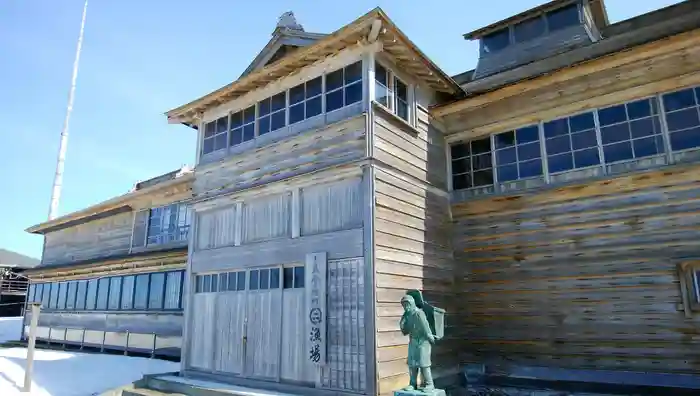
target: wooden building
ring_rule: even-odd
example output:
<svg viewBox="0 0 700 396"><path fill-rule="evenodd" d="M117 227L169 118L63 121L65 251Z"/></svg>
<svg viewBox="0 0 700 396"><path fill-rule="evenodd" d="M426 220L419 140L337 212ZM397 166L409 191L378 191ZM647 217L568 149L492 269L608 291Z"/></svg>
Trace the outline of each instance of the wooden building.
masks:
<svg viewBox="0 0 700 396"><path fill-rule="evenodd" d="M450 152L452 230L460 304L458 317L449 316L458 330L460 363L467 367L470 378L504 382L543 381L548 385L598 386L603 391L619 388L625 394L643 394L651 388L666 387L666 394L700 393L700 330L698 274L700 217L696 205L700 192L700 1L688 1L610 25L602 0L553 2L465 35L480 42L480 58L475 69L456 77L467 97L432 109L431 114L442 121Z"/></svg>
<svg viewBox="0 0 700 396"><path fill-rule="evenodd" d="M37 336L40 341L77 346L121 350L179 357L183 323L182 291L189 233L192 214L187 202L191 197L193 171L183 168L136 184L131 192L29 228L28 232L44 235L44 245L41 264L25 273L31 280L27 300L42 303ZM25 337L32 312L25 312Z"/></svg>
<svg viewBox="0 0 700 396"><path fill-rule="evenodd" d="M15 317L22 316L29 284L28 279L22 274L25 270L32 268L39 264L39 260L14 252L0 248L0 317ZM21 335L18 332L17 336Z"/></svg>

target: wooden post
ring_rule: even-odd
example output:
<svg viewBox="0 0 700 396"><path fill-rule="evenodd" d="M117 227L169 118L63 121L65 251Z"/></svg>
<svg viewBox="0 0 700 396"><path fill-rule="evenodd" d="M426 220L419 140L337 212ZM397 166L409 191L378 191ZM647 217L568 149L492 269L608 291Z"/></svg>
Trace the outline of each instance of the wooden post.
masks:
<svg viewBox="0 0 700 396"><path fill-rule="evenodd" d="M31 319L29 333L28 345L25 369L25 374L23 392L30 392L31 388L33 364L36 339L36 335L40 310L40 303L33 302L31 305Z"/></svg>

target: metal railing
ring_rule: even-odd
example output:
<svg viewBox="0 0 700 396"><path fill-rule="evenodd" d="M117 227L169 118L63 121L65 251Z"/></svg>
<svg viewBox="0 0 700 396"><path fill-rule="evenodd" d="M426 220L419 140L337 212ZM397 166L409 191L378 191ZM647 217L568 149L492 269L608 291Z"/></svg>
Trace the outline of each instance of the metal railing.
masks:
<svg viewBox="0 0 700 396"><path fill-rule="evenodd" d="M29 286L29 281L25 279L0 279L0 294L26 294Z"/></svg>

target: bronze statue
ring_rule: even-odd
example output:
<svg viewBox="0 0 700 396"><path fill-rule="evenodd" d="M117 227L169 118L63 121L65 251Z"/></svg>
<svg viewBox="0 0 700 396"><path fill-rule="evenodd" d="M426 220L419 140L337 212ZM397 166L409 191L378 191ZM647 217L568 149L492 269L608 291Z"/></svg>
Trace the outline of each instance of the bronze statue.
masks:
<svg viewBox="0 0 700 396"><path fill-rule="evenodd" d="M409 369L410 383L403 391L417 393L434 394L435 388L431 371L431 359L432 345L444 335L444 310L428 305L423 299L419 290L410 290L401 300L404 311L399 324L402 333L409 336L408 355L407 362ZM418 387L418 375L420 371L423 382L422 386Z"/></svg>

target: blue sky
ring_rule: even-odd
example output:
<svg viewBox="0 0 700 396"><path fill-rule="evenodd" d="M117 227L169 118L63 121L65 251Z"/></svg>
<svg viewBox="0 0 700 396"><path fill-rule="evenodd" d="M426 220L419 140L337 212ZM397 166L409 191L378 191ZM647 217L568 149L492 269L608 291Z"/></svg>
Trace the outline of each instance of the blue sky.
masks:
<svg viewBox="0 0 700 396"><path fill-rule="evenodd" d="M393 21L430 57L449 74L453 75L475 67L477 43L463 41L462 34L540 4L545 0L490 0L477 6L475 2L460 0L418 2L402 0L357 0L346 2L295 1L269 0L258 2L223 0L90 0L74 108L71 120L63 190L59 212L65 214L126 192L138 181L194 162L196 132L182 126L167 124L164 112L198 97L234 80L267 42L280 14L291 9L307 31L326 33L337 29L377 6L381 6ZM41 255L42 237L24 233L25 228L46 220L59 138L66 106L83 0L1 0L0 6L0 116L3 121L0 131L0 247L36 257ZM679 2L672 0L606 0L610 19L614 22Z"/></svg>

